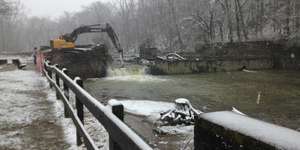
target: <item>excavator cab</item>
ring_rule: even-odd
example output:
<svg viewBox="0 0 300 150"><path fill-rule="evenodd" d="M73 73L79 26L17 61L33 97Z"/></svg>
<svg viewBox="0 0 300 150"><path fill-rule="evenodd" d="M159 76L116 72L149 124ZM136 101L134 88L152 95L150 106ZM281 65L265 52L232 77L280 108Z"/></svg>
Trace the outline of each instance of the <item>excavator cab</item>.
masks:
<svg viewBox="0 0 300 150"><path fill-rule="evenodd" d="M53 49L70 49L75 48L75 43L73 42L68 42L65 40L61 38L56 39L52 40L50 42L50 47Z"/></svg>

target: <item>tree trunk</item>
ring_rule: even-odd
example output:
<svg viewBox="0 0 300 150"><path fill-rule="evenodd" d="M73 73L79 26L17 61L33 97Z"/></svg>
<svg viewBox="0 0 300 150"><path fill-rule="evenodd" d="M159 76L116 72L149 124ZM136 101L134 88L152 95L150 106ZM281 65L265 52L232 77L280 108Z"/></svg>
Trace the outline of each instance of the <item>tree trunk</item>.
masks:
<svg viewBox="0 0 300 150"><path fill-rule="evenodd" d="M184 46L181 36L180 29L178 24L177 17L175 9L174 0L168 0L168 2L171 8L171 11L172 15L171 13L173 20L173 22L175 26L175 31L177 35L180 48L180 49L184 48Z"/></svg>
<svg viewBox="0 0 300 150"><path fill-rule="evenodd" d="M259 19L260 17L259 21L260 23L259 28L260 36L263 37L263 33L264 23L264 17L265 13L264 0L260 0L260 10Z"/></svg>
<svg viewBox="0 0 300 150"><path fill-rule="evenodd" d="M221 40L223 43L224 39L223 26L223 25L220 21L218 25L219 25L219 30L220 34L219 32Z"/></svg>
<svg viewBox="0 0 300 150"><path fill-rule="evenodd" d="M1 24L0 23L1 29L1 33L2 37L1 35L2 47L2 51L5 51L6 46L4 45L6 44L5 41L5 35L4 31L5 33L4 26L4 19L2 18L0 18Z"/></svg>
<svg viewBox="0 0 300 150"><path fill-rule="evenodd" d="M241 25L241 27L245 41L246 40L250 39L248 37L248 32L246 27L245 26L244 20L244 16L242 7L240 3L240 0L236 0L239 12L239 16Z"/></svg>
<svg viewBox="0 0 300 150"><path fill-rule="evenodd" d="M295 31L298 32L300 28L300 1L299 0L295 0L295 7L294 5L295 9L294 7L295 11Z"/></svg>
<svg viewBox="0 0 300 150"><path fill-rule="evenodd" d="M233 33L232 22L230 10L231 8L230 9L230 5L228 1L229 0L225 0L224 2L226 15L227 21L227 23L229 31L228 37L230 42L232 43L233 41Z"/></svg>
<svg viewBox="0 0 300 150"><path fill-rule="evenodd" d="M241 41L240 26L240 20L238 7L237 2L237 0L234 0L235 7L235 11L236 23L236 31L239 43Z"/></svg>
<svg viewBox="0 0 300 150"><path fill-rule="evenodd" d="M290 36L290 20L291 12L290 7L291 1L290 0L286 0L286 26L285 24L286 35L287 37Z"/></svg>
<svg viewBox="0 0 300 150"><path fill-rule="evenodd" d="M210 31L210 39L213 43L215 36L214 21L214 12L212 11L210 11L210 27L209 25Z"/></svg>

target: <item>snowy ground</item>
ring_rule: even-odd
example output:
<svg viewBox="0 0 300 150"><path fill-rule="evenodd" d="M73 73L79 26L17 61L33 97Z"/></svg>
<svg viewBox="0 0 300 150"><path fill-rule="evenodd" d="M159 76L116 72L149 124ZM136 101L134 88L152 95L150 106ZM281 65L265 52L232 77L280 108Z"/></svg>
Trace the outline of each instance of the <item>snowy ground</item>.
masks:
<svg viewBox="0 0 300 150"><path fill-rule="evenodd" d="M124 107L126 112L125 119L126 124L130 126L133 130L143 137L154 149L175 149L186 150L193 149L193 135L194 127L193 125L189 126L180 125L176 126L160 126L156 123L160 116L160 113L167 111L175 107L174 103L166 102L151 100L124 100L118 100Z"/></svg>
<svg viewBox="0 0 300 150"><path fill-rule="evenodd" d="M55 93L49 88L46 80L38 73L32 70L16 70L12 67L2 66L1 67L7 70L0 70L0 89L1 93L0 98L0 149L76 149L75 129L71 120L65 118L64 120L62 102L55 100Z"/></svg>
<svg viewBox="0 0 300 150"><path fill-rule="evenodd" d="M165 112L167 111L175 108L175 104L173 103L157 101L143 100L121 100L120 103L124 106L125 112L135 115L143 117L145 117L148 122L152 124L154 124L160 117L160 113ZM172 135L181 134L193 134L193 126L183 126L179 125L177 126L165 126L159 127L159 130L165 134L174 134Z"/></svg>

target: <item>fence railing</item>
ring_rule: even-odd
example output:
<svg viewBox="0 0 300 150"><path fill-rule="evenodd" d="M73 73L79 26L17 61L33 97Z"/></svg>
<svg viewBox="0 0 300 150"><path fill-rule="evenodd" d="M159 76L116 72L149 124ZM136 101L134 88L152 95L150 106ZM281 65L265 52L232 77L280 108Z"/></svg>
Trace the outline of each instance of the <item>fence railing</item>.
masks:
<svg viewBox="0 0 300 150"><path fill-rule="evenodd" d="M44 61L44 69L43 71L49 82L51 87L54 87L56 90L56 94L57 98L62 100L64 104L64 108L65 116L72 119L76 127L77 144L80 145L84 143L87 149L93 150L98 148L95 143L87 132L84 127L84 113L83 108L86 107L89 112L102 124L107 131L109 135L109 148L112 150L151 150L152 148L140 137L124 123L122 121L123 119L124 109L122 105L117 103L111 104L113 109L110 109L101 104L98 100L91 96L88 92L83 89L83 81L77 76L73 81L68 75L68 70L64 68L60 70L57 65L51 65L49 61ZM72 106L69 101L69 89L75 94L76 111ZM60 81L62 81L62 86Z"/></svg>
<svg viewBox="0 0 300 150"><path fill-rule="evenodd" d="M109 134L109 146L110 150L151 150L152 148L140 137L125 124L122 121L124 117L124 109L122 104L116 102L110 101L111 109L107 108L83 89L83 82L78 76L73 80L68 75L68 70L64 68L60 70L57 65L51 65L47 60L44 64L44 69L43 71L49 82L51 87L55 87L57 98L62 100L64 104L64 108L65 116L72 119L76 127L77 144L80 145L84 143L87 149L97 150L98 148L84 127L84 107L102 124ZM198 116L195 123L194 130L194 149L198 150L215 149L276 149L278 146L284 149L299 149L300 143L296 140L300 139L300 133L296 131L268 123L263 122L246 116L240 115L230 112L215 112L211 113L205 113ZM73 108L69 100L70 89L75 95L76 109ZM262 129L263 128L265 132L256 132ZM275 137L286 137L280 140ZM243 120L241 121L233 121L235 120ZM243 130L239 129L243 126ZM265 137L262 139L258 137Z"/></svg>

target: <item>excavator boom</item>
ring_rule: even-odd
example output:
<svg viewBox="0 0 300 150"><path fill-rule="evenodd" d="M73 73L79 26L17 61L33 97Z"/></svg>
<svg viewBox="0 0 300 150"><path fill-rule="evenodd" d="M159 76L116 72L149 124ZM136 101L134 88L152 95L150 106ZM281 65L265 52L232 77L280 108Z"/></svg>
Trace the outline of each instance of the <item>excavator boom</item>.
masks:
<svg viewBox="0 0 300 150"><path fill-rule="evenodd" d="M65 34L61 36L61 39L65 40L67 42L71 42L75 43L75 42L80 34L88 33L105 32L107 33L111 40L114 46L118 51L122 50L120 45L118 37L113 29L110 24L106 23L107 24L98 24L90 25L80 26L80 27L75 29L72 33Z"/></svg>
<svg viewBox="0 0 300 150"><path fill-rule="evenodd" d="M123 49L122 49L117 35L113 29L110 24L106 23L105 24L101 24L87 25L81 26L73 30L73 32L65 34L59 37L59 39L52 40L50 43L51 47L54 49L73 48L75 48L75 42L80 34L89 33L106 32L109 37L111 40L114 46L120 54L120 57L122 65L123 65Z"/></svg>

